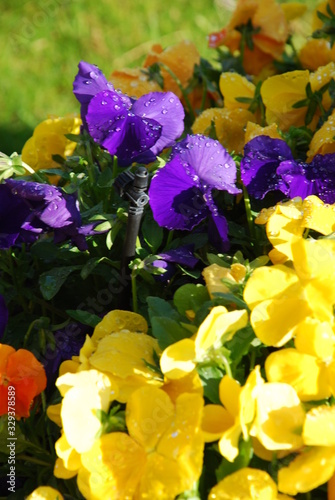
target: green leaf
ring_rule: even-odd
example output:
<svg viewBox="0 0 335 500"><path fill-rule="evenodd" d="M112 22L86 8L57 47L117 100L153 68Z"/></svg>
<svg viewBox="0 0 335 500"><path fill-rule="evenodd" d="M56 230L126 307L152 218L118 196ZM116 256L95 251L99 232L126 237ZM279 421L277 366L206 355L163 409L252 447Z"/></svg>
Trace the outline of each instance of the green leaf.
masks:
<svg viewBox="0 0 335 500"><path fill-rule="evenodd" d="M210 265L212 264L216 264L222 267L228 268L231 266L216 254L208 253L207 256L208 261Z"/></svg>
<svg viewBox="0 0 335 500"><path fill-rule="evenodd" d="M77 265L75 266L67 266L55 268L40 275L39 282L41 292L43 296L46 300L51 300L58 292L68 277L72 272L76 270L81 269L81 266Z"/></svg>
<svg viewBox="0 0 335 500"><path fill-rule="evenodd" d="M236 332L231 341L227 342L226 346L230 352L230 357L234 366L237 366L240 361L244 355L248 353L250 345L255 338L255 334L250 324L248 326Z"/></svg>
<svg viewBox="0 0 335 500"><path fill-rule="evenodd" d="M100 258L96 257L89 260L82 269L80 274L82 278L82 279L86 279L92 272L96 266L100 263L104 261L108 261L110 260L106 257L104 257Z"/></svg>
<svg viewBox="0 0 335 500"><path fill-rule="evenodd" d="M191 310L196 311L202 306L204 302L208 301L210 298L206 287L200 284L187 284L180 287L175 293L173 299L174 304L180 314L186 316L186 311Z"/></svg>
<svg viewBox="0 0 335 500"><path fill-rule="evenodd" d="M66 312L70 317L83 324L90 326L94 328L97 324L101 322L101 318L98 316L89 312L81 310L77 309L79 310L66 310Z"/></svg>
<svg viewBox="0 0 335 500"><path fill-rule="evenodd" d="M233 462L230 462L226 459L224 457L221 463L216 472L217 477L217 481L219 481L227 476L240 469L248 466L253 455L253 449L251 440L244 441L241 437L240 439L239 446L239 451L238 455Z"/></svg>
<svg viewBox="0 0 335 500"><path fill-rule="evenodd" d="M160 348L164 349L170 345L175 343L185 338L189 338L192 334L192 333L183 328L178 322L170 318L166 317L153 317L151 320L152 329L152 333L155 338L157 338Z"/></svg>
<svg viewBox="0 0 335 500"><path fill-rule="evenodd" d="M204 366L198 365L197 370L203 385L204 391L204 396L208 399L215 404L221 404L219 397L219 384L221 380L225 373L216 366L209 366L211 365Z"/></svg>
<svg viewBox="0 0 335 500"><path fill-rule="evenodd" d="M103 188L105 188L112 187L114 183L114 179L112 170L110 168L106 168L99 176L97 182L98 187Z"/></svg>
<svg viewBox="0 0 335 500"><path fill-rule="evenodd" d="M156 253L156 252L162 243L164 234L163 228L159 226L152 216L148 214L144 219L141 228L141 232L145 242L146 242L150 249L151 249L152 253Z"/></svg>
<svg viewBox="0 0 335 500"><path fill-rule="evenodd" d="M154 317L165 317L170 318L179 321L180 317L176 310L166 301L158 297L150 296L146 298L148 306L148 314L151 321Z"/></svg>

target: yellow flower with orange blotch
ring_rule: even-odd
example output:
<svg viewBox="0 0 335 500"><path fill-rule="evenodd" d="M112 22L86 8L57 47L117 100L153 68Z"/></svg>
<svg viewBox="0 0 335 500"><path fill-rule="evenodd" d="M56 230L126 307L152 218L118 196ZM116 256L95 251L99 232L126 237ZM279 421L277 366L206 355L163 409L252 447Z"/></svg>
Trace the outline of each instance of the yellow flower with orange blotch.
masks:
<svg viewBox="0 0 335 500"><path fill-rule="evenodd" d="M296 326L307 318L311 318L324 322L333 322L333 305L335 301L335 290L332 283L335 276L335 241L330 239L308 240L300 238L292 243L292 259L294 267L278 264L272 266L257 268L247 282L244 292L244 299L251 310L250 321L256 335L264 344L281 347L294 336Z"/></svg>
<svg viewBox="0 0 335 500"><path fill-rule="evenodd" d="M73 154L77 144L66 137L66 134L70 134L79 135L82 122L79 116L74 114L63 117L50 117L39 124L35 129L32 136L24 145L22 151L22 160L36 171L43 169L60 168L60 165L53 160L52 155L59 155L65 159ZM51 176L50 179L53 184L58 182L59 176Z"/></svg>
<svg viewBox="0 0 335 500"><path fill-rule="evenodd" d="M126 421L129 434L116 432L104 435L97 439L92 448L81 455L82 464L78 476L78 486L84 497L94 500L127 498L146 499L172 499L181 493L192 488L194 482L199 479L202 469L204 443L200 427L204 399L198 394L183 394L173 403L165 392L158 388L147 386L134 391L128 401L126 409Z"/></svg>

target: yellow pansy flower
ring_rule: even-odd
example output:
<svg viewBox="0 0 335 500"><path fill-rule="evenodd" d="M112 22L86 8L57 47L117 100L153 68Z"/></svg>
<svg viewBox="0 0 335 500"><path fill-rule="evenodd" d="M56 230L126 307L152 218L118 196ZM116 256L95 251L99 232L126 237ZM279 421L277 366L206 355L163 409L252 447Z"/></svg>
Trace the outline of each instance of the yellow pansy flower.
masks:
<svg viewBox="0 0 335 500"><path fill-rule="evenodd" d="M273 123L277 124L282 131L287 131L292 125L297 127L305 125L305 118L307 110L307 106L296 108L293 107L294 104L306 98L306 87L309 83L313 92L318 90L335 76L335 63L332 62L325 66L319 68L313 74L306 70L296 70L278 75L271 76L264 81L261 88L261 94L266 110L266 120L269 125ZM329 92L324 92L322 100L323 109L328 110L332 103ZM320 110L316 110L314 117L309 127L314 130L320 117Z"/></svg>
<svg viewBox="0 0 335 500"><path fill-rule="evenodd" d="M232 264L230 268L226 268L215 263L203 268L202 274L208 291L211 298L214 298L216 293L229 293L230 291L228 287L222 280L229 280L233 284L243 283L246 275L246 268L243 264L237 263Z"/></svg>
<svg viewBox="0 0 335 500"><path fill-rule="evenodd" d="M231 339L238 330L246 326L248 317L246 310L233 311L229 312L224 306L215 306L211 311L199 327L196 335L192 338L183 339L167 347L163 352L160 361L161 370L168 379L177 379L184 376L194 370L198 362L204 361L211 353L220 347L225 342Z"/></svg>
<svg viewBox="0 0 335 500"><path fill-rule="evenodd" d="M252 139L258 136L263 135L273 138L278 139L282 139L282 137L279 132L277 125L274 123L270 125L263 127L257 124L250 121L249 121L246 128L245 135L245 143L249 142Z"/></svg>
<svg viewBox="0 0 335 500"><path fill-rule="evenodd" d="M204 445L200 428L200 424L204 398L196 394L184 394L178 397L174 405L166 393L159 388L147 386L139 389L130 396L126 409L126 419L129 435L122 433L115 433L104 435L96 441L92 448L82 455L83 466L78 472L78 486L85 498L97 499L106 498L134 498L138 499L153 498L174 498L184 491L190 489L200 476L202 470L203 450Z"/></svg>
<svg viewBox="0 0 335 500"><path fill-rule="evenodd" d="M323 321L332 321L333 315L333 305L335 301L335 290L332 284L332 278L335 274L335 241L329 239L317 240L307 240L300 238L292 243L292 256L294 268L279 264L269 267L261 267L255 270L247 282L244 292L244 299L252 311L250 321L257 337L265 344L280 347L293 337L295 327L308 316Z"/></svg>
<svg viewBox="0 0 335 500"><path fill-rule="evenodd" d="M308 446L328 446L335 447L335 406L330 406L322 405L311 409L307 412L303 430L303 435L304 443Z"/></svg>
<svg viewBox="0 0 335 500"><path fill-rule="evenodd" d="M225 108L232 109L238 109L240 108L245 109L249 109L249 104L238 101L237 98L246 98L253 99L256 90L256 86L245 77L234 72L226 72L221 74L219 82L219 87L221 92L224 99L224 104Z"/></svg>
<svg viewBox="0 0 335 500"><path fill-rule="evenodd" d="M300 50L299 55L299 59L301 64L303 68L313 71L317 70L321 66L325 66L331 62L335 62L335 46L331 46L330 42L325 39L309 39L305 44Z"/></svg>
<svg viewBox="0 0 335 500"><path fill-rule="evenodd" d="M243 500L247 499L254 500L260 499L269 500L277 500L278 496L278 492L276 484L267 472L257 469L246 467L234 472L223 479L215 486L211 490L208 497L208 500Z"/></svg>
<svg viewBox="0 0 335 500"><path fill-rule="evenodd" d="M205 441L208 442L219 440L218 444L220 453L228 460L233 462L239 452L238 444L241 434L243 434L244 439L248 439L250 427L255 417L257 392L264 382L260 374L260 368L258 365L249 375L244 386L240 387L239 383L235 380L226 375L221 380L219 386L219 394L220 400L223 406L211 404L204 407L202 421L202 429Z"/></svg>
<svg viewBox="0 0 335 500"><path fill-rule="evenodd" d="M305 229L312 229L324 235L332 233L335 229L335 205L326 204L316 196L312 195L307 197L303 200L298 197L292 199L285 202L280 202L274 207L263 209L255 220L255 224L266 224L266 230L267 236L274 249L268 254L274 264L285 262L285 260L292 260L292 242L302 237Z"/></svg>
<svg viewBox="0 0 335 500"><path fill-rule="evenodd" d="M79 134L82 122L79 116L73 114L62 117L50 117L39 124L35 129L31 138L24 145L22 151L22 160L35 170L55 168L60 168L59 164L52 159L52 155L59 155L65 158L72 155L77 144L65 137L65 134ZM53 176L49 179L55 183L59 180Z"/></svg>
<svg viewBox="0 0 335 500"><path fill-rule="evenodd" d="M63 495L57 490L56 489L49 486L41 486L37 488L31 493L30 493L28 497L26 497L26 500L63 500Z"/></svg>

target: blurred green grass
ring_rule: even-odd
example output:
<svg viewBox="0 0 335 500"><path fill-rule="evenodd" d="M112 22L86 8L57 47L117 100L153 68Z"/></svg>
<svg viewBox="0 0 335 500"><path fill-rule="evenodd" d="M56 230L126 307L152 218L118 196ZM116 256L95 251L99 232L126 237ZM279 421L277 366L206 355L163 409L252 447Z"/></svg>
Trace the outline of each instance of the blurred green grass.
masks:
<svg viewBox="0 0 335 500"><path fill-rule="evenodd" d="M79 112L79 106L72 93L72 83L77 70L77 64L82 59L98 65L107 77L113 70L140 65L152 44L159 43L165 47L187 38L195 43L202 57L214 60L215 52L207 48L207 36L210 32L219 30L226 24L236 0L171 0L167 2L159 0L1 0L0 59L1 82L0 103L0 151L10 154L14 151L20 152L25 141L30 137L35 126L49 115L61 116L70 112Z"/></svg>
<svg viewBox="0 0 335 500"><path fill-rule="evenodd" d="M227 10L224 5L232 5L232 1L198 0L171 0L164 2L157 0L34 0L1 0L0 60L1 78L0 108L1 112L0 135L0 150L8 154L14 151L21 151L22 146L36 125L50 114L61 116L67 112L79 112L79 106L72 94L72 83L77 70L78 62L82 59L98 65L107 76L114 70L139 65L153 43L161 43L163 47L174 44L182 39L193 40L203 57L210 56L206 38L208 33L221 28L227 19Z"/></svg>

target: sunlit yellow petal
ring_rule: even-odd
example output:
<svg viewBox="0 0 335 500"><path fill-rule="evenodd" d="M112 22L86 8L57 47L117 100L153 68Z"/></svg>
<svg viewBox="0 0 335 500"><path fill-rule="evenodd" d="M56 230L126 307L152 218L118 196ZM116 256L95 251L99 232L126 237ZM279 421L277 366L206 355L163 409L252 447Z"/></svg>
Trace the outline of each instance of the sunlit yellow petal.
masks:
<svg viewBox="0 0 335 500"><path fill-rule="evenodd" d="M303 218L302 225L307 228L313 229L319 232L324 235L327 235L335 231L335 209L334 205L325 204L316 196L308 196L303 202Z"/></svg>
<svg viewBox="0 0 335 500"><path fill-rule="evenodd" d="M256 436L266 449L271 450L295 450L300 448L303 444L301 433L305 417L305 413L295 390L289 384L281 383L264 383L258 390L256 398L256 417L250 431L251 435Z"/></svg>
<svg viewBox="0 0 335 500"><path fill-rule="evenodd" d="M62 476L58 475L55 477L63 477L64 472L68 471L76 473L81 465L81 457L79 453L70 445L67 439L65 434L63 433L59 439L55 442L55 448L57 455L62 461L58 464L58 468L54 471L55 475L58 474L62 474Z"/></svg>
<svg viewBox="0 0 335 500"><path fill-rule="evenodd" d="M242 388L240 392L239 399L239 419L244 439L248 439L249 431L250 424L254 421L256 409L256 400L261 386L262 388L264 381L260 373L260 367L258 364L254 369L249 375L244 386Z"/></svg>
<svg viewBox="0 0 335 500"><path fill-rule="evenodd" d="M282 346L292 338L296 324L304 320L305 317L311 315L311 310L307 301L297 298L288 298L286 299L278 299L266 300L256 306L253 310L250 317L250 321L256 335L264 344L278 347Z"/></svg>
<svg viewBox="0 0 335 500"><path fill-rule="evenodd" d="M102 338L112 333L119 332L123 330L127 330L133 332L146 333L148 329L147 323L144 317L136 313L130 311L118 310L114 310L106 314L100 323L95 327L94 332L92 336L92 340L95 344Z"/></svg>
<svg viewBox="0 0 335 500"><path fill-rule="evenodd" d="M41 486L37 488L27 497L26 496L26 500L63 500L63 495L57 490L49 486Z"/></svg>
<svg viewBox="0 0 335 500"><path fill-rule="evenodd" d="M226 72L221 74L219 82L219 86L222 94L224 98L224 106L230 109L239 108L243 108L248 109L250 103L239 102L236 98L242 97L243 98L248 98L252 99L254 97L255 89L255 85L251 82L245 77L237 73L233 72Z"/></svg>
<svg viewBox="0 0 335 500"><path fill-rule="evenodd" d="M327 370L325 365L312 356L298 352L296 349L288 348L271 353L267 358L265 362L265 368L267 379L271 382L282 382L290 384L296 391L301 401L319 400L330 397L330 388L328 384Z"/></svg>
<svg viewBox="0 0 335 500"><path fill-rule="evenodd" d="M195 347L195 342L191 339L183 339L169 346L164 350L160 359L160 366L163 373L166 377L172 380L181 378L193 371L196 365L195 360L196 356Z"/></svg>
<svg viewBox="0 0 335 500"><path fill-rule="evenodd" d="M279 491L292 495L308 492L316 488L330 479L334 473L335 467L335 447L312 447L299 455L286 467L281 468L278 473L278 487Z"/></svg>
<svg viewBox="0 0 335 500"><path fill-rule="evenodd" d="M68 372L73 373L74 373L79 370L78 369L80 365L79 361L73 359L71 360L66 360L62 362L59 368L59 376L60 376Z"/></svg>
<svg viewBox="0 0 335 500"><path fill-rule="evenodd" d="M268 473L262 470L250 468L243 468L227 476L211 489L207 500L273 500L277 500L277 487L275 483Z"/></svg>
<svg viewBox="0 0 335 500"><path fill-rule="evenodd" d="M333 357L335 341L335 336L332 328L330 324L325 322L320 322L319 320L312 318L307 318L298 325L295 331L295 346L299 352L312 355L323 360L331 359Z"/></svg>
<svg viewBox="0 0 335 500"><path fill-rule="evenodd" d="M88 498L99 500L106 498L116 499L123 498L133 498L146 464L146 455L142 447L138 444L130 437L124 433L114 432L116 433L105 434L95 442L91 449L82 454L82 460L83 466L79 471L77 480L80 491Z"/></svg>
<svg viewBox="0 0 335 500"><path fill-rule="evenodd" d="M244 291L244 298L250 309L254 309L255 306L263 301L277 297L280 298L282 294L296 296L299 286L298 278L294 270L284 265L276 265L276 266L256 268L247 282Z"/></svg>
<svg viewBox="0 0 335 500"><path fill-rule="evenodd" d="M175 412L175 408L168 395L162 390L158 388L149 386L145 386L134 391L129 398L126 409L126 421L129 433L136 441L142 445L147 452L152 451L155 447L161 436L169 427L174 416Z"/></svg>
<svg viewBox="0 0 335 500"><path fill-rule="evenodd" d="M234 279L231 273L230 268L223 267L218 265L214 263L204 268L202 273L209 293L212 299L215 293L229 293L229 288L222 281L222 279L228 280L234 283Z"/></svg>
<svg viewBox="0 0 335 500"><path fill-rule="evenodd" d="M241 387L238 381L226 375L221 379L219 386L219 393L220 401L232 416L237 417L239 413L240 405L239 399L241 391Z"/></svg>
<svg viewBox="0 0 335 500"><path fill-rule="evenodd" d="M230 152L234 152L242 155L245 143L245 129L248 123L256 121L255 115L248 110L243 108L234 108L230 109L224 108L221 115L216 119L215 124L216 136L220 143Z"/></svg>
<svg viewBox="0 0 335 500"><path fill-rule="evenodd" d="M218 440L222 435L225 431L234 425L234 419L232 415L223 407L219 405L209 404L204 406L203 413L203 418L201 426L205 441L210 442Z"/></svg>
<svg viewBox="0 0 335 500"><path fill-rule="evenodd" d="M311 140L307 154L308 161L311 161L315 155L320 154L324 155L326 154L335 153L335 142L334 137L335 133L335 111L330 115L326 122L317 130Z"/></svg>
<svg viewBox="0 0 335 500"><path fill-rule="evenodd" d="M297 18L298 17L300 17L306 12L307 6L302 4L299 2L290 2L286 4L281 4L281 7L285 15L286 21L290 21Z"/></svg>
<svg viewBox="0 0 335 500"><path fill-rule="evenodd" d="M204 391L202 383L199 375L197 371L193 370L192 372L180 378L174 380L166 379L163 386L161 388L168 394L171 399L174 404L177 398L183 393L196 393L202 396Z"/></svg>
<svg viewBox="0 0 335 500"><path fill-rule="evenodd" d="M62 426L62 423L60 415L61 409L62 404L60 402L59 404L53 405L48 406L47 411L47 415L49 419L55 423L60 427Z"/></svg>
<svg viewBox="0 0 335 500"><path fill-rule="evenodd" d="M234 425L225 431L220 439L218 444L221 455L225 457L228 461L233 462L237 456L239 452L238 443L239 445L239 439L241 435L242 429L238 418Z"/></svg>
<svg viewBox="0 0 335 500"><path fill-rule="evenodd" d="M335 406L330 406L323 405L313 408L307 412L303 430L303 435L304 443L309 446L330 446L335 447Z"/></svg>
<svg viewBox="0 0 335 500"><path fill-rule="evenodd" d="M266 227L266 233L271 244L281 253L287 256L291 261L292 259L291 243L296 239L302 237L305 228L302 225L302 217L299 211L300 218L289 218L283 213L276 213L271 216Z"/></svg>

